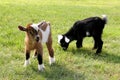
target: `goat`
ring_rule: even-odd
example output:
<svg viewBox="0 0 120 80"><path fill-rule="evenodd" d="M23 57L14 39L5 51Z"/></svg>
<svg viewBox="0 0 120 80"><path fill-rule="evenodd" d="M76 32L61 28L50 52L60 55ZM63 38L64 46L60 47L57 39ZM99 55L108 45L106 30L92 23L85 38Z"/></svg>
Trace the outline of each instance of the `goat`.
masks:
<svg viewBox="0 0 120 80"><path fill-rule="evenodd" d="M52 37L50 23L45 21L43 21L37 24L28 24L26 27L26 28L20 25L18 26L19 30L26 32L25 43L25 51L26 55L25 53L26 59L24 65L24 66L28 66L26 65L30 64L30 59L29 61L30 55L31 50L35 50L35 52L34 56L37 56L38 64L38 69L39 71L43 71L45 67L44 68L43 59L43 48L42 43L46 43L47 48L49 52L49 63L50 65L55 62L54 53L54 51L52 47Z"/></svg>
<svg viewBox="0 0 120 80"><path fill-rule="evenodd" d="M62 35L58 35L58 42L63 49L63 50L67 50L68 47L70 42L74 41L72 40L77 40L76 45L77 48L81 48L82 46L83 38L86 37L90 37L92 36L94 40L94 45L93 49L97 49L96 54L100 53L102 49L103 43L102 39L101 38L104 27L107 22L107 16L105 15L103 15L103 18L97 17L92 17L82 20L76 21L73 26L74 27L71 27L69 31L66 33Z"/></svg>

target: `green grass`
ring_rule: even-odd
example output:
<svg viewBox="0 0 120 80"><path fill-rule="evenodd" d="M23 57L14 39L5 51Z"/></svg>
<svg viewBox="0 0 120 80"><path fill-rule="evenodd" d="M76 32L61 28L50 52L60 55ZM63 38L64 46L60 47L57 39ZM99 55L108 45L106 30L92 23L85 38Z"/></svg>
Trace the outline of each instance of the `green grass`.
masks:
<svg viewBox="0 0 120 80"><path fill-rule="evenodd" d="M119 80L120 78L120 42L119 44L120 39L119 34L120 36L120 9L119 11L120 5L120 1L118 0L83 0L85 1L77 0L24 0L0 0L0 80ZM31 65L25 68L23 66L25 58L24 49L24 41L25 33L19 31L17 27L19 25L27 26L26 25L27 23L31 23L32 22L36 23L40 21L43 20L50 21L52 26L53 47L55 51L56 62L54 65L50 66L48 62L48 54L45 44L44 47L44 62L46 69L42 72L38 72L37 65L37 59L32 59L31 57ZM60 34L65 33L73 24L76 20L80 20L91 16L100 16L105 13L108 17L108 23L104 29L103 37L102 37L104 42L103 49L103 50L100 56L96 56L94 55L95 51L91 50L93 45L93 41L92 38L85 38L83 44L83 48L79 49L77 49L75 45L75 41L71 43L67 51L63 51L57 42L57 35ZM33 55L33 52L30 54Z"/></svg>

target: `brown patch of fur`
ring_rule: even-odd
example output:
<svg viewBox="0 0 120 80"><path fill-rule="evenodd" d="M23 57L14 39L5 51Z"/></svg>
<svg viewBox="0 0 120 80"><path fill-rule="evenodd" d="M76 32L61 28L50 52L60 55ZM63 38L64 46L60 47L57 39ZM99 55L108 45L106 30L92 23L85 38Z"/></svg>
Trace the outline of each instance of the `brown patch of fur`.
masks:
<svg viewBox="0 0 120 80"><path fill-rule="evenodd" d="M40 29L44 31L45 31L48 25L46 22L42 22L39 26Z"/></svg>
<svg viewBox="0 0 120 80"><path fill-rule="evenodd" d="M42 41L42 33L39 29L40 41Z"/></svg>

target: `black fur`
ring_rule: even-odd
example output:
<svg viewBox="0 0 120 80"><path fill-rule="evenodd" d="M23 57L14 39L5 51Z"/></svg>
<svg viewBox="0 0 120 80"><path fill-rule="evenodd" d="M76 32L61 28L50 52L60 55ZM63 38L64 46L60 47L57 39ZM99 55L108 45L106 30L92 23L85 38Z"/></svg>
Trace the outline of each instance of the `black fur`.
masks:
<svg viewBox="0 0 120 80"><path fill-rule="evenodd" d="M37 54L38 63L41 65L43 62L41 54Z"/></svg>
<svg viewBox="0 0 120 80"><path fill-rule="evenodd" d="M82 42L84 37L93 37L94 41L94 45L93 49L97 49L96 54L100 53L102 49L103 42L101 38L104 27L107 21L107 17L99 18L101 17L91 17L83 20L77 21L76 21L71 29L66 33L62 35L63 37L60 41L61 48L62 46L65 51L68 47L70 42L74 40L77 40L76 45L77 49L78 48L82 47ZM67 37L70 41L67 43L66 44L65 37Z"/></svg>
<svg viewBox="0 0 120 80"><path fill-rule="evenodd" d="M30 57L30 53L26 51L26 59L27 61Z"/></svg>

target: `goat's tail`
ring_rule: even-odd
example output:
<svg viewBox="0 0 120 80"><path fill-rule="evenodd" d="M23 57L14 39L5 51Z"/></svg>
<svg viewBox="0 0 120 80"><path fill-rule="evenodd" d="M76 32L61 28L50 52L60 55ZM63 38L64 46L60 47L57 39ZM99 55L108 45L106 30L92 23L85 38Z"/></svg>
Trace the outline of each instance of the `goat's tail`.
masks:
<svg viewBox="0 0 120 80"><path fill-rule="evenodd" d="M102 15L102 20L103 20L106 25L108 20L106 15Z"/></svg>

